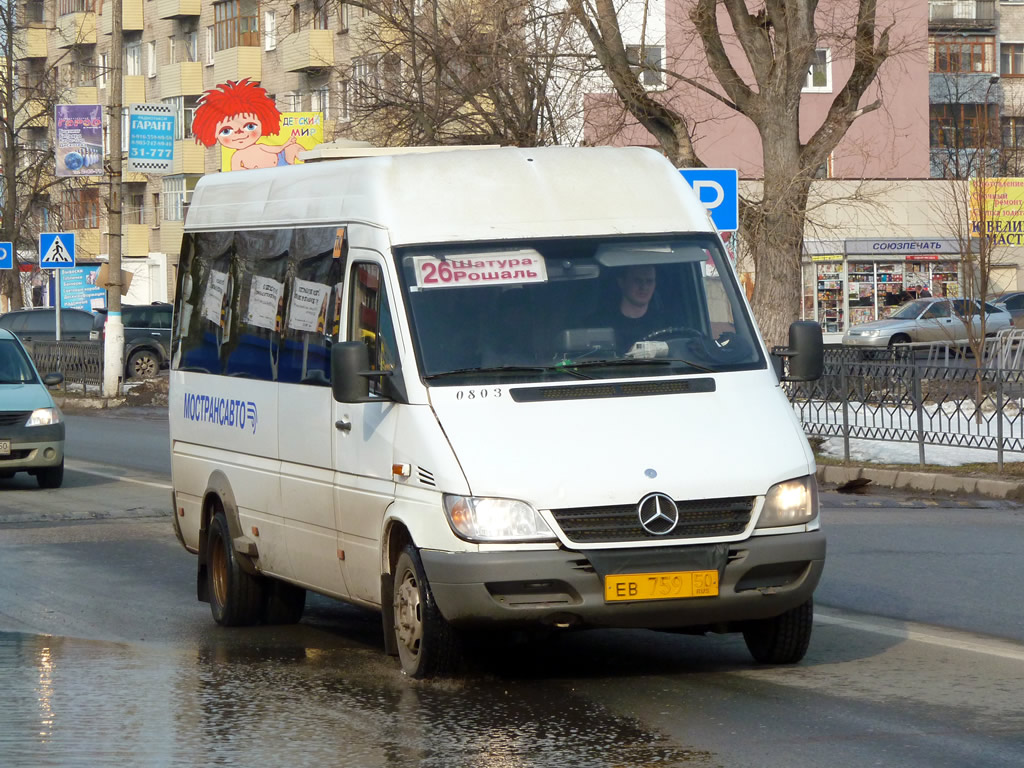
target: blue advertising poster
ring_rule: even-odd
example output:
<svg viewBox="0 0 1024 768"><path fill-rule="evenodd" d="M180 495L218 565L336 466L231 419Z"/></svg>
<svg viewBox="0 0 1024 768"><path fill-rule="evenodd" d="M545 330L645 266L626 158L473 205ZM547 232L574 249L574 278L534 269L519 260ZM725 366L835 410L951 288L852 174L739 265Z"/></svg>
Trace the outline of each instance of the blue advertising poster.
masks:
<svg viewBox="0 0 1024 768"><path fill-rule="evenodd" d="M105 172L103 166L104 153L103 148L103 118L101 105L56 105L55 110L56 138L55 156L56 172L57 177L82 176L102 176Z"/></svg>
<svg viewBox="0 0 1024 768"><path fill-rule="evenodd" d="M130 172L151 173L170 173L172 169L175 134L175 116L171 107L161 104L131 104L129 108L129 134L128 138L129 150L125 170Z"/></svg>
<svg viewBox="0 0 1024 768"><path fill-rule="evenodd" d="M100 266L78 266L64 269L61 274L61 307L82 309L88 311L106 306L107 293L106 289L95 285Z"/></svg>

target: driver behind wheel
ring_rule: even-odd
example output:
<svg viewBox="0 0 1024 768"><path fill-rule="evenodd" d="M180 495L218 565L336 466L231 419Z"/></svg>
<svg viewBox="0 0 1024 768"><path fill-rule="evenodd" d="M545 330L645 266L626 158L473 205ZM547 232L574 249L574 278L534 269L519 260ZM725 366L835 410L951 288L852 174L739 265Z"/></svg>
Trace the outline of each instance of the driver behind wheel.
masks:
<svg viewBox="0 0 1024 768"><path fill-rule="evenodd" d="M600 309L589 322L594 327L609 327L614 330L616 352L620 355L651 357L656 356L657 352L651 353L649 346L643 347L643 354L633 354L635 344L654 332L672 325L667 316L660 308L655 296L656 286L656 271L653 265L632 265L621 269L616 276L619 292L617 304ZM667 353L667 345L659 343L666 348L662 354Z"/></svg>

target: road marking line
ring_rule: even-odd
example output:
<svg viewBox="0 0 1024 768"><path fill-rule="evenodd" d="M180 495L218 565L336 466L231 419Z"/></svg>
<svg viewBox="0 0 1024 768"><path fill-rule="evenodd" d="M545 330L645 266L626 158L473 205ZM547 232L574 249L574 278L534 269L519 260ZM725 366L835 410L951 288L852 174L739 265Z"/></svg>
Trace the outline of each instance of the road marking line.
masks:
<svg viewBox="0 0 1024 768"><path fill-rule="evenodd" d="M111 473L102 472L80 468L70 465L66 466L69 471L77 472L124 482L137 484L149 487L164 489L172 489L173 486L169 484L151 482L122 476Z"/></svg>
<svg viewBox="0 0 1024 768"><path fill-rule="evenodd" d="M908 622L901 626L892 626L860 619L856 620L835 615L823 614L816 609L815 620L822 623L851 628L867 632L900 639L925 643L951 649L962 650L1017 661L1024 661L1024 648L1013 645L1012 641L994 639L990 640L974 637L966 640L965 633L954 630L937 629L930 632L912 628L919 625Z"/></svg>

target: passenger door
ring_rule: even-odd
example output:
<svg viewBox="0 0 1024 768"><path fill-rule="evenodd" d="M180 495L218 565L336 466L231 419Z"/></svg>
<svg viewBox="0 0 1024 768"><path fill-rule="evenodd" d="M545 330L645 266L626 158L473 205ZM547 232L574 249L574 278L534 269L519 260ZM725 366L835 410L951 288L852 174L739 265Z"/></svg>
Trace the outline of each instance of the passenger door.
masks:
<svg viewBox="0 0 1024 768"><path fill-rule="evenodd" d="M393 445L400 405L382 396L383 377L370 378L370 396L367 403L333 403L334 428L335 512L338 530L339 557L343 557L345 579L351 598L379 605L381 567L380 538L383 518L394 497L396 486L393 473ZM352 248L346 282L347 325L341 331L346 341L363 341L367 346L371 370L398 369L397 340L383 260L374 251Z"/></svg>
<svg viewBox="0 0 1024 768"><path fill-rule="evenodd" d="M920 330L920 341L937 342L950 342L965 337L965 326L962 320L954 315L949 301L937 301L930 305L918 322Z"/></svg>

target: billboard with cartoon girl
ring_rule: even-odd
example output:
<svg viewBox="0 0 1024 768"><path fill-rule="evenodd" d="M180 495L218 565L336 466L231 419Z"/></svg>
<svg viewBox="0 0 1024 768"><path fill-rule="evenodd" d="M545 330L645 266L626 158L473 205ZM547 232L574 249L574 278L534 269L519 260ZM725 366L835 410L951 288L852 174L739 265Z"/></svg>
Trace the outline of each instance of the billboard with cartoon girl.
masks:
<svg viewBox="0 0 1024 768"><path fill-rule="evenodd" d="M259 83L246 78L238 82L228 81L204 92L198 101L192 127L196 142L208 147L221 144L222 171L275 167L297 163L299 152L314 148L324 141L322 113L303 112L281 113Z"/></svg>

